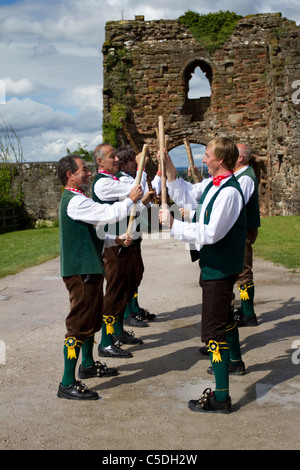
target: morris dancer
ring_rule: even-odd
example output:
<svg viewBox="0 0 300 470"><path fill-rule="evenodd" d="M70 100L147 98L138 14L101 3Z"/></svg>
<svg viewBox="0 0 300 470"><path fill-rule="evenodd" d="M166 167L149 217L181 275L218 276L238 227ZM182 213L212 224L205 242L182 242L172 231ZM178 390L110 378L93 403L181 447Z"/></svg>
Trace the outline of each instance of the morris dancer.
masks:
<svg viewBox="0 0 300 470"><path fill-rule="evenodd" d="M60 250L61 275L69 293L70 305L70 312L66 319L66 330L64 349L64 374L57 393L59 398L83 400L94 400L99 398L97 393L89 389L79 381L75 379L75 371L80 349L82 353L82 362L79 368L79 378L117 375L117 369L108 367L93 359L94 334L100 330L102 322L103 278L102 250L105 243L119 244L125 242L122 237L104 240L98 238L94 226L115 221L126 216L131 207L141 196L142 192L141 187L134 187L128 198L114 206L99 204L84 195L89 186L89 179L91 175L84 162L76 155L71 154L61 159L58 163L58 176L65 189L62 195L59 214Z"/></svg>
<svg viewBox="0 0 300 470"><path fill-rule="evenodd" d="M134 337L134 333L123 330L123 316L128 300L133 297L135 290L135 283L130 275L132 269L133 257L133 246L125 247L114 246L104 250L104 267L106 275L106 288L103 305L104 321L102 328L101 342L98 348L98 355L104 357L118 357L125 358L132 357L131 352L120 348L121 344L143 344L142 340ZM113 206L117 202L122 200L127 197L131 190L135 185L135 180L131 183L122 183L116 175L119 170L119 160L113 147L108 144L102 144L97 146L94 152L94 158L98 173L93 182L93 199L103 204L110 204ZM107 230L112 231L118 235L120 232L120 223L122 227L121 232L126 231L128 218L126 217L113 227L108 225ZM146 182L146 175L143 171L141 185L144 193ZM148 326L147 322L143 322L143 326Z"/></svg>
<svg viewBox="0 0 300 470"><path fill-rule="evenodd" d="M160 211L160 222L171 227L171 236L185 242L194 243L200 245L200 285L202 289L202 340L207 346L210 355L212 371L215 376L216 385L214 391L206 389L203 396L198 400L190 400L188 406L192 411L203 412L229 413L231 409L231 399L229 393L229 369L245 368L241 357L238 330L233 319L231 304L234 284L243 267L246 233L246 225L244 199L240 186L233 175L233 171L238 155L238 150L233 141L225 137L219 137L208 143L203 161L208 167L209 174L214 178L208 178L199 183L193 185L177 177L177 172L169 156L165 154L166 173L169 193L173 201L181 206L197 207L194 222L182 222L173 218L167 208Z"/></svg>
<svg viewBox="0 0 300 470"><path fill-rule="evenodd" d="M127 304L124 315L125 325L135 326L139 326L141 320L152 321L155 319L156 315L150 313L146 310L140 307L138 299L138 289L143 278L144 267L141 250L142 236L141 227L138 227L138 236L134 238L132 243L133 247L134 261L134 271L136 286L135 292L133 297ZM120 167L120 171L115 175L119 177L121 182L128 182L133 185L137 171L136 153L132 147L127 145L120 147L117 151L117 155L119 159ZM155 195L160 195L160 172L159 167L157 173L151 183L151 187L154 191L148 197L148 188L145 189L146 195L138 206L138 209L141 213L145 208L149 208L153 205L152 200Z"/></svg>
<svg viewBox="0 0 300 470"><path fill-rule="evenodd" d="M235 312L234 317L238 327L247 326L257 326L257 318L254 309L254 293L255 291L253 273L253 251L252 246L255 242L258 234L258 229L260 226L260 213L259 206L258 185L256 176L252 167L249 163L251 158L251 153L245 144L238 144L239 156L234 170L234 174L240 185L244 195L246 206L247 229L246 246L245 250L244 267L243 271L238 277L237 282L240 291L241 305Z"/></svg>

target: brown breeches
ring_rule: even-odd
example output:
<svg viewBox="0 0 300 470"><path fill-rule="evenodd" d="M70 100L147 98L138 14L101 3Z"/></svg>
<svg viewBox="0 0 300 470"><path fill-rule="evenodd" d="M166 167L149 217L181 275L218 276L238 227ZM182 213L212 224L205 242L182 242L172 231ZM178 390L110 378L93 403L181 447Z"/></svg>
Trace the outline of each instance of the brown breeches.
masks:
<svg viewBox="0 0 300 470"><path fill-rule="evenodd" d="M256 228L257 229L248 230L247 232L245 252L244 259L244 263L243 272L238 276L237 283L239 285L243 285L253 281L253 270L252 272L253 264L253 251L252 246L255 242L258 234L258 229Z"/></svg>
<svg viewBox="0 0 300 470"><path fill-rule="evenodd" d="M72 336L83 342L95 333L101 329L102 323L103 285L104 277L100 274L93 274L89 275L78 275L66 277L63 277L63 280L69 293L70 307L70 311L66 319L66 328L67 330L66 337Z"/></svg>
<svg viewBox="0 0 300 470"><path fill-rule="evenodd" d="M233 313L231 309L232 294L237 275L230 276L224 279L212 280L203 281L201 274L199 283L202 289L202 341L207 344L211 340L222 342L226 341L225 330L227 325L233 322Z"/></svg>
<svg viewBox="0 0 300 470"><path fill-rule="evenodd" d="M104 266L106 274L105 277L107 282L103 305L103 314L106 316L112 315L116 318L121 318L125 310L127 304L132 298L135 292L136 285L134 267L134 263L133 246L123 247L116 246L105 249L104 254Z"/></svg>
<svg viewBox="0 0 300 470"><path fill-rule="evenodd" d="M134 266L136 281L136 289L137 289L143 279L144 267L141 251L141 239L138 239L138 240L134 242L133 250L134 256Z"/></svg>

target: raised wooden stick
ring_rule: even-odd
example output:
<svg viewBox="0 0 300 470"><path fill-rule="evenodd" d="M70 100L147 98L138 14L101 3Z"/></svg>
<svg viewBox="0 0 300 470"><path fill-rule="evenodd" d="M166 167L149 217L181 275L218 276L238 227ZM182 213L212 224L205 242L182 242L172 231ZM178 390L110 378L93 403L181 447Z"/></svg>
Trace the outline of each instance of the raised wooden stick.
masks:
<svg viewBox="0 0 300 470"><path fill-rule="evenodd" d="M165 162L164 153L165 145L164 124L163 117L159 115L158 122L159 146L160 157L161 169L161 204L162 208L166 208L167 206L167 196L166 179Z"/></svg>
<svg viewBox="0 0 300 470"><path fill-rule="evenodd" d="M122 127L125 134L131 146L136 154L137 155L140 153L135 143L127 126L123 118L121 118ZM147 172L147 182L149 191L153 190L150 178Z"/></svg>
<svg viewBox="0 0 300 470"><path fill-rule="evenodd" d="M138 154L140 153L135 143L123 118L121 120L123 130L131 146L137 155Z"/></svg>
<svg viewBox="0 0 300 470"><path fill-rule="evenodd" d="M146 156L148 150L148 146L149 145L145 144L143 146L141 158L139 164L139 166L136 177L136 185L139 185L140 183L143 170ZM133 204L131 211L128 225L127 230L127 235L131 237L133 229L133 225L136 215L136 204Z"/></svg>
<svg viewBox="0 0 300 470"><path fill-rule="evenodd" d="M186 137L183 141L187 152L189 163L191 170L192 177L194 181L194 183L197 183L201 181L194 167L195 166L193 157L191 149L190 144L187 138Z"/></svg>

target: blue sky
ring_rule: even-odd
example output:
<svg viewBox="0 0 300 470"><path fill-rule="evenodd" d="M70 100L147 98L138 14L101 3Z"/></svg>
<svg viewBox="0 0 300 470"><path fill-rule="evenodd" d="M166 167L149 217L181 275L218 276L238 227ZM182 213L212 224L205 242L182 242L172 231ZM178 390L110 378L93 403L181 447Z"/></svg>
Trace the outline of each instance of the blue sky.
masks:
<svg viewBox="0 0 300 470"><path fill-rule="evenodd" d="M300 9L298 0L285 1L271 0L217 1L191 0L187 3L180 0L154 0L150 2L142 0L53 0L48 2L41 0L0 0L0 117L14 127L21 136L25 161L55 161L66 154L66 148L74 150L79 142L91 149L101 142L102 106L102 55L101 50L104 39L106 21L126 19L133 20L136 15L144 15L145 20L166 19L175 19L189 9L204 14L221 10L230 10L242 15L260 13L281 12L283 16L300 23ZM196 87L201 87L201 77L195 77ZM3 100L3 88L6 93ZM199 156L196 151L195 159Z"/></svg>

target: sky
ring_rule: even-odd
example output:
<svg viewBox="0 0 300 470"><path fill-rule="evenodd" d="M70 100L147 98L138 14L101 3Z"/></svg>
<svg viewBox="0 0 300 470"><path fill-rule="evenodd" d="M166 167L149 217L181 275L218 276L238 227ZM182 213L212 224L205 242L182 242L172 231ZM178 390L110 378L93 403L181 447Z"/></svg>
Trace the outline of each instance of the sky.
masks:
<svg viewBox="0 0 300 470"><path fill-rule="evenodd" d="M17 131L21 138L25 161L56 161L67 153L67 149L76 150L79 144L90 150L102 141L102 46L105 36L105 25L106 21L134 20L136 15L144 15L145 21L164 19L176 19L189 10L204 14L226 10L242 15L264 13L281 12L283 16L300 24L300 0L233 0L223 1L213 0L209 2L202 0L155 0L149 1L135 0L0 0L0 123L6 122ZM203 78L195 76L191 92L201 86ZM194 159L201 158L201 149L193 148ZM185 166L178 153L175 164Z"/></svg>

